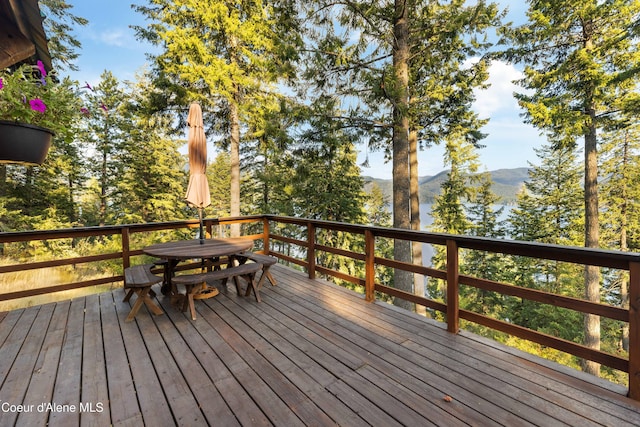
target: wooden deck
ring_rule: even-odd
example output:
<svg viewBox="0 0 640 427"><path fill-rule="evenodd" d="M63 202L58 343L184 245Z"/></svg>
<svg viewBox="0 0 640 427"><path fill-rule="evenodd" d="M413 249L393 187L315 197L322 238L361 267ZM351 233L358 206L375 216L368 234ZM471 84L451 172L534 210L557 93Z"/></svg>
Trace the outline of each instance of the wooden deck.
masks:
<svg viewBox="0 0 640 427"><path fill-rule="evenodd" d="M466 333L452 336L439 325L380 303L369 304L356 294L321 281L311 281L302 274L276 264L272 270L279 283L278 287L264 286L260 305L253 298L237 297L233 287L212 299L196 302L198 318L195 322L169 304L167 298L157 297L166 314L153 318L144 307L132 323L123 322L131 306L122 303L123 290L0 314L0 426L71 426L80 425L111 426L295 425L391 426L518 425L640 426L640 405L615 392L615 387L602 388L555 365Z"/></svg>

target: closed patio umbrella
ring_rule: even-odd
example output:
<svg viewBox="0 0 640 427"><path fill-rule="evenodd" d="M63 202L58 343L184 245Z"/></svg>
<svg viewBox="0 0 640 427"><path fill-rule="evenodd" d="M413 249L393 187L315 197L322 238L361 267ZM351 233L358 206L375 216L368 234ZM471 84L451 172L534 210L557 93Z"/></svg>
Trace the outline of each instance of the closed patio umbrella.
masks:
<svg viewBox="0 0 640 427"><path fill-rule="evenodd" d="M200 106L197 102L193 102L190 106L187 120L188 128L188 144L189 166L190 178L185 198L188 204L198 209L200 225L199 231L200 235L200 243L204 243L203 222L203 209L211 204L210 192L206 174L207 157L206 140L203 124L202 111Z"/></svg>

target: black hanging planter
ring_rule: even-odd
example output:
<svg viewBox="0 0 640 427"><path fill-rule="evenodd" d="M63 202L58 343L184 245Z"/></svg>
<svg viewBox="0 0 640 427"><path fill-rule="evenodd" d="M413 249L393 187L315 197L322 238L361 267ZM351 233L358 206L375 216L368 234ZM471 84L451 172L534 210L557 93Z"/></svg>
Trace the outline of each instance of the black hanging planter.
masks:
<svg viewBox="0 0 640 427"><path fill-rule="evenodd" d="M0 163L13 163L29 165L41 165L44 161L49 150L54 133L49 129L29 124L11 121L0 120Z"/></svg>

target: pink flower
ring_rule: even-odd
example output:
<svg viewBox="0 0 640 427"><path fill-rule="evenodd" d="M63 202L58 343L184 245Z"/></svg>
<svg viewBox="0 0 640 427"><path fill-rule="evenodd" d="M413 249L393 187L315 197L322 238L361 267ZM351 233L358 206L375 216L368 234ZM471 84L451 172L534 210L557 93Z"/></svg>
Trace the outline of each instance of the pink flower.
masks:
<svg viewBox="0 0 640 427"><path fill-rule="evenodd" d="M93 91L93 89L89 83L85 81L85 85L84 88L88 89L92 91Z"/></svg>
<svg viewBox="0 0 640 427"><path fill-rule="evenodd" d="M83 115L88 117L90 114L90 113L89 109L85 107L81 107L81 109L80 110Z"/></svg>
<svg viewBox="0 0 640 427"><path fill-rule="evenodd" d="M107 106L103 103L101 103L100 108L104 110L106 112L108 112L108 110Z"/></svg>
<svg viewBox="0 0 640 427"><path fill-rule="evenodd" d="M46 106L44 102L40 99L36 98L36 99L29 100L29 104L30 104L32 110L37 112L44 113L45 112L47 107Z"/></svg>
<svg viewBox="0 0 640 427"><path fill-rule="evenodd" d="M47 74L46 70L42 61L38 60L37 62L37 66L40 71L41 74L43 78L47 76Z"/></svg>
<svg viewBox="0 0 640 427"><path fill-rule="evenodd" d="M4 85L3 79L1 77L0 79L0 89L3 89Z"/></svg>

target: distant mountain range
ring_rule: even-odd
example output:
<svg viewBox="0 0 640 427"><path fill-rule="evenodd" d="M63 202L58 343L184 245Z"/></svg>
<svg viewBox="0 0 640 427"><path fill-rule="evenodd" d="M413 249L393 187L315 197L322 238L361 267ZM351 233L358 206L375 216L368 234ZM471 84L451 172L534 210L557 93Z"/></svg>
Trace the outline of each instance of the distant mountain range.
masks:
<svg viewBox="0 0 640 427"><path fill-rule="evenodd" d="M507 169L500 169L490 172L493 183L493 192L502 198L501 202L505 204L515 203L516 196L522 187L523 183L529 178L528 173L529 169L525 167L521 168ZM419 177L420 195L420 199L421 203L431 203L441 190L441 185L446 179L448 171L444 171L432 176ZM374 183L380 187L384 195L391 201L392 187L392 180L380 179L364 176L365 182L365 190L369 192Z"/></svg>

